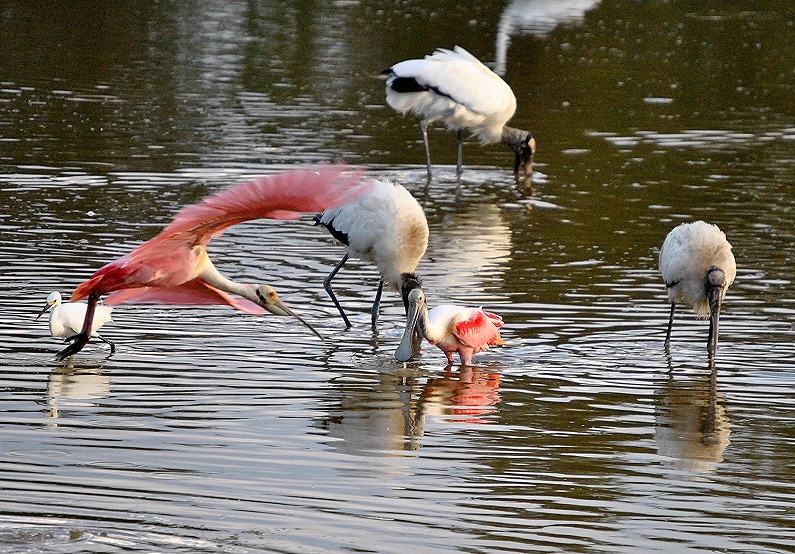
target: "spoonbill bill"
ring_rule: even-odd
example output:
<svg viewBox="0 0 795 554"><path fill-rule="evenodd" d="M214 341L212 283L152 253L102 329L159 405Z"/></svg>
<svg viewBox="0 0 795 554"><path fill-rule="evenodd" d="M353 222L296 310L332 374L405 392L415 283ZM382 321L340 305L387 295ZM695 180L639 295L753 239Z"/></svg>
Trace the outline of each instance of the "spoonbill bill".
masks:
<svg viewBox="0 0 795 554"><path fill-rule="evenodd" d="M509 85L500 77L462 47L456 45L453 50L439 49L422 59L412 59L399 62L383 72L386 77L386 101L389 106L403 114L412 112L422 117L420 125L424 144L428 181L432 175L427 129L428 125L435 121L443 121L449 130L456 131L458 140L457 161L457 175L461 176L463 152L463 129L469 129L484 145L500 142L510 147L515 153L514 173L519 177L521 171L526 177L532 174L532 158L536 149L535 140L530 132L506 126L516 111L517 100Z"/></svg>
<svg viewBox="0 0 795 554"><path fill-rule="evenodd" d="M669 346L675 307L678 302L686 302L691 304L696 315L701 318L709 318L708 351L710 355L714 355L717 348L720 310L727 289L734 281L736 274L736 265L731 246L724 234L716 225L700 221L679 225L669 232L659 253L659 268L666 286L671 308L665 343L666 350Z"/></svg>
<svg viewBox="0 0 795 554"><path fill-rule="evenodd" d="M109 304L156 302L167 304L196 305L221 304L254 314L272 313L278 315L295 317L319 336L316 330L287 307L279 298L275 290L267 284L254 285L234 282L221 274L210 260L206 248L210 241L230 226L246 221L263 218L278 219L297 219L301 212L314 212L349 201L366 190L359 185L361 173L341 165L329 165L312 168L294 170L245 182L182 209L159 234L123 257L97 270L92 277L77 287L70 298L72 302L88 298L86 313L81 330L71 345L56 355L61 360L79 351L88 342L98 300L103 295L111 293L105 302Z"/></svg>
<svg viewBox="0 0 795 554"><path fill-rule="evenodd" d="M87 304L81 303L63 303L61 294L56 291L48 295L46 305L37 316L37 320L45 313L49 311L49 328L52 336L63 338L68 342L80 334L86 314ZM115 353L115 344L99 335L98 331L105 323L112 321L111 316L112 308L104 305L96 305L91 328L90 337L95 337L108 344L111 350L111 355Z"/></svg>
<svg viewBox="0 0 795 554"><path fill-rule="evenodd" d="M420 287L405 287L403 292L407 306L407 321L405 330L395 356L398 361L407 362L413 356L413 338L418 334L443 351L449 364L453 364L453 353L457 351L462 365L471 366L472 356L495 345L504 345L499 330L503 325L502 319L497 315L478 308L471 308L452 305L440 305L428 311L425 294Z"/></svg>
<svg viewBox="0 0 795 554"><path fill-rule="evenodd" d="M379 180L371 180L369 190L352 201L334 208L328 209L315 217L316 223L326 228L334 238L346 246L346 252L340 261L324 280L324 287L337 308L347 328L351 327L350 322L332 289L331 282L334 277L352 255L375 265L381 275L371 313L371 324L375 331L381 297L385 284L389 284L397 292L407 283L418 283L418 279L414 272L427 248L429 232L426 218L422 208L415 198L401 185Z"/></svg>

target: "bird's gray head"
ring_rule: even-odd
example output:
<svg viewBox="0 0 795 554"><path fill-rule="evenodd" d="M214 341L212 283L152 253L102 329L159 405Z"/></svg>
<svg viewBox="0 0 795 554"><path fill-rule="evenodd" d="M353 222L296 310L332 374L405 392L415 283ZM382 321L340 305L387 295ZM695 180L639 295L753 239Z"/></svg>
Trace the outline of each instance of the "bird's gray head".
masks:
<svg viewBox="0 0 795 554"><path fill-rule="evenodd" d="M517 175L530 176L532 173L532 160L536 150L536 142L532 134L528 131L512 128L506 126L503 130L502 142L510 146L514 151L516 156L515 158L514 173Z"/></svg>
<svg viewBox="0 0 795 554"><path fill-rule="evenodd" d="M705 289L719 288L723 289L727 287L727 278L723 269L717 266L712 266L707 271L705 275Z"/></svg>
<svg viewBox="0 0 795 554"><path fill-rule="evenodd" d="M404 304L404 308L408 311L409 303L409 296L412 291L421 289L421 280L415 273L403 273L401 276L401 296Z"/></svg>
<svg viewBox="0 0 795 554"><path fill-rule="evenodd" d="M710 322L707 348L710 356L714 356L717 348L719 319L721 306L728 284L726 275L723 269L717 266L712 266L707 271L705 275L705 283L706 299L709 305L710 313Z"/></svg>

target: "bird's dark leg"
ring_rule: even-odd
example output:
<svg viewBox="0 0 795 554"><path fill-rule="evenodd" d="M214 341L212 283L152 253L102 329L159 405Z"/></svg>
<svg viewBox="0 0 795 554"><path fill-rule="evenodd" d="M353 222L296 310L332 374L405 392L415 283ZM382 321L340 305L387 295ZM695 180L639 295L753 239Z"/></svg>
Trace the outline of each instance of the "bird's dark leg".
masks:
<svg viewBox="0 0 795 554"><path fill-rule="evenodd" d="M431 164L429 146L427 132L428 122L423 121L420 125L423 140L425 155L427 171L427 179L429 183L432 178Z"/></svg>
<svg viewBox="0 0 795 554"><path fill-rule="evenodd" d="M456 177L460 180L462 172L463 156L463 130L458 128L457 133L457 156Z"/></svg>
<svg viewBox="0 0 795 554"><path fill-rule="evenodd" d="M95 311L96 305L99 299L99 294L91 294L88 298L86 312L82 328L80 333L72 338L72 344L66 348L60 351L56 355L56 359L61 361L78 352L89 342Z"/></svg>
<svg viewBox="0 0 795 554"><path fill-rule="evenodd" d="M351 325L341 305L337 299L331 287L331 281L348 259L349 255L346 253L341 260L323 281L324 288L334 303L343 319L347 329L351 328Z"/></svg>
<svg viewBox="0 0 795 554"><path fill-rule="evenodd" d="M97 334L97 338L109 345L111 350L110 355L109 357L114 355L115 354L115 350L116 348L114 343Z"/></svg>
<svg viewBox="0 0 795 554"><path fill-rule="evenodd" d="M664 344L666 351L668 350L670 342L670 338L676 303L672 302L671 304L671 308L669 321L667 329L666 338Z"/></svg>
<svg viewBox="0 0 795 554"><path fill-rule="evenodd" d="M374 301L371 314L371 320L373 332L377 331L376 330L376 325L379 313L380 302L383 290L384 284L384 280L380 279L378 287Z"/></svg>

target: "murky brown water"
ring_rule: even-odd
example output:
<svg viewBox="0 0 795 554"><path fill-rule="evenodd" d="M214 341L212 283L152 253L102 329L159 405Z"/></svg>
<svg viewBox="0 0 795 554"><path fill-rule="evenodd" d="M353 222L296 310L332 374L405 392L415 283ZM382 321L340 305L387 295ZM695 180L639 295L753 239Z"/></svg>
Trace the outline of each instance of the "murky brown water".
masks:
<svg viewBox="0 0 795 554"><path fill-rule="evenodd" d="M0 550L11 552L431 552L790 552L795 550L795 360L795 297L791 292L795 217L795 13L787 2L604 2L403 2L115 4L97 9L16 3L0 8L0 331ZM72 364L58 365L52 357L61 346L35 317L52 289L67 293L100 266L156 234L178 208L226 186L301 163L339 159L364 165L377 177L399 180L421 199L431 226L430 248L420 268L429 298L484 306L504 316L507 346L479 355L475 369L445 368L442 353L429 347L405 368L392 360L402 329L402 308L395 294L385 297L378 336L370 333L369 308L377 280L373 268L351 263L334 281L355 325L345 332L321 282L343 251L309 222L252 222L233 228L210 246L221 270L237 280L268 281L329 338L322 343L293 322L212 308L118 307L104 334L119 346L115 357L93 342ZM426 190L417 122L386 109L377 72L399 60L458 43L503 68L520 101L514 124L533 130L539 141L533 197L514 187L509 152L467 142L463 183L454 181L455 137L438 129L430 135L438 179ZM710 369L705 354L706 326L682 310L675 324L670 357L662 347L669 306L656 267L656 251L670 227L693 218L709 219L725 229L738 259L738 278L726 298L717 363Z"/></svg>

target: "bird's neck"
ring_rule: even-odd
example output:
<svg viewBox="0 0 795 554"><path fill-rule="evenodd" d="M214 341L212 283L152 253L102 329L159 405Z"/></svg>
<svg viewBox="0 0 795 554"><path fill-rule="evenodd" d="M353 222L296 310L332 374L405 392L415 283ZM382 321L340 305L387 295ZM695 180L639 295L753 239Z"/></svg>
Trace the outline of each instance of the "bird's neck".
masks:
<svg viewBox="0 0 795 554"><path fill-rule="evenodd" d="M210 260L205 251L203 254L204 258L201 264L202 268L198 276L208 284L222 291L240 296L246 299L259 304L259 300L256 294L256 285L235 282L221 274Z"/></svg>

